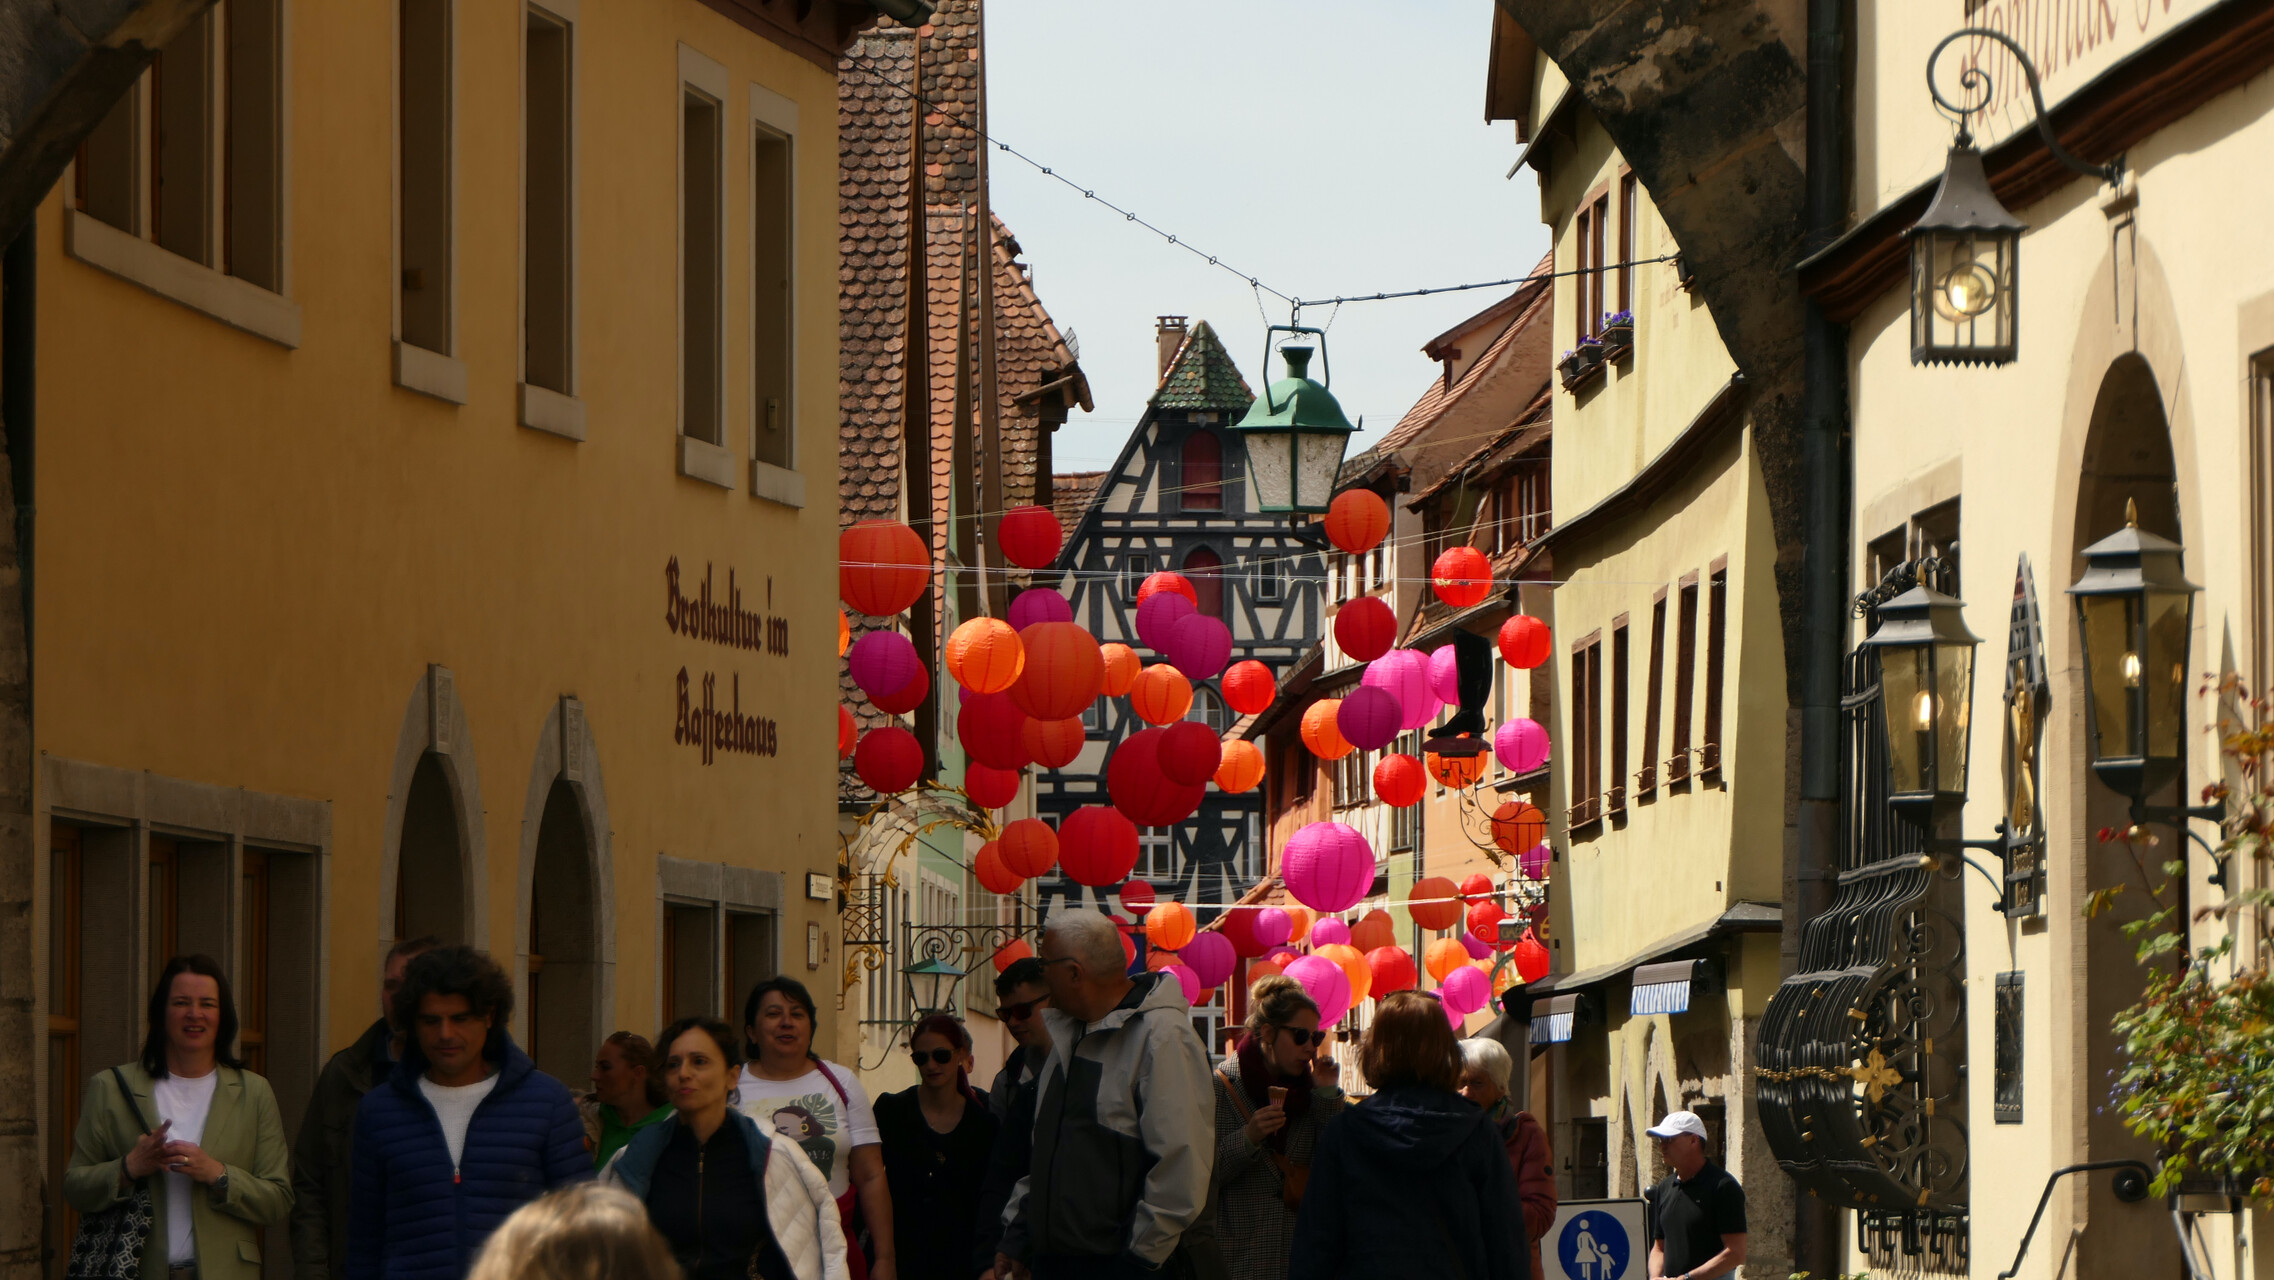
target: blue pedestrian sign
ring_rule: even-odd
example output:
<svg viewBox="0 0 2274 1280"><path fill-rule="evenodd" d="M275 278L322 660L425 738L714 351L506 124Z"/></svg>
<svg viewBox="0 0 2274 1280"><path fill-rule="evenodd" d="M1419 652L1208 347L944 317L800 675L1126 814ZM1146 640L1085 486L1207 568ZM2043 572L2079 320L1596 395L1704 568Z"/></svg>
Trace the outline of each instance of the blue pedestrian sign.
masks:
<svg viewBox="0 0 2274 1280"><path fill-rule="evenodd" d="M1640 1200L1570 1202L1559 1207L1558 1219L1544 1243L1548 1270L1566 1280L1629 1280L1631 1267L1638 1263L1643 1244L1642 1221L1644 1202ZM1640 1272L1634 1272L1632 1280L1643 1280Z"/></svg>

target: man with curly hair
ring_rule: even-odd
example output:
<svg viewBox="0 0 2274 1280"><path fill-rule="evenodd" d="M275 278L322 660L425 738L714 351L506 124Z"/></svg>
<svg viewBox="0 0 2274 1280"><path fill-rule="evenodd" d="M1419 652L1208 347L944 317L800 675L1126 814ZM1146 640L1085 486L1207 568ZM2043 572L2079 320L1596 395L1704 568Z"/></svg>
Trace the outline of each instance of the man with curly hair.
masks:
<svg viewBox="0 0 2274 1280"><path fill-rule="evenodd" d="M491 1232L521 1205L560 1185L588 1178L592 1172L579 1113L566 1087L537 1071L507 1032L514 999L510 981L496 964L470 947L446 947L427 952L411 962L393 1002L389 1019L405 1045L391 1077L365 1095L356 1113L345 1280L461 1280Z"/></svg>

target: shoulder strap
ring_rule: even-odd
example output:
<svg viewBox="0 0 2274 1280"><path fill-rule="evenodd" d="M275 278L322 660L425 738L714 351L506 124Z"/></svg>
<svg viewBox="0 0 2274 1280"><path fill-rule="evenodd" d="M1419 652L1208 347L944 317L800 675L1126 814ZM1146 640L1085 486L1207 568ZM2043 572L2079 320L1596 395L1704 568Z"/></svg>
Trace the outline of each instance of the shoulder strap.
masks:
<svg viewBox="0 0 2274 1280"><path fill-rule="evenodd" d="M127 1084L119 1067L115 1066L110 1069L123 1102L134 1116L141 1132L146 1135L150 1133L150 1129L140 1108Z"/></svg>
<svg viewBox="0 0 2274 1280"><path fill-rule="evenodd" d="M1216 1081L1229 1098L1243 1120L1252 1118L1254 1109L1237 1082L1223 1072L1213 1072Z"/></svg>
<svg viewBox="0 0 2274 1280"><path fill-rule="evenodd" d="M839 1097L841 1105L849 1107L849 1097L846 1090L824 1060L816 1057L813 1060L816 1068L825 1078Z"/></svg>

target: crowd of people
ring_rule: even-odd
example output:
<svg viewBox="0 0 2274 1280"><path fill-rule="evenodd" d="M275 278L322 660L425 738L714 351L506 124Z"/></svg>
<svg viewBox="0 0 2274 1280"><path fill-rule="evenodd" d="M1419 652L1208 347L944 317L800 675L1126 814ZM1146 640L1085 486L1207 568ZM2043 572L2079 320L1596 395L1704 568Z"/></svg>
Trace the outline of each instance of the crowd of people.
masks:
<svg viewBox="0 0 2274 1280"><path fill-rule="evenodd" d="M1542 1125L1507 1096L1513 1061L1496 1040L1458 1038L1435 995L1407 990L1381 999L1357 1057L1369 1096L1345 1097L1315 1002L1284 975L1258 980L1232 1053L1213 1066L1173 976L1130 972L1117 928L1102 914L1065 910L1051 915L1038 952L997 976L998 1014L1016 1046L985 1093L972 1084L972 1036L952 1014L923 1018L907 1038L919 1083L871 1102L854 1073L815 1054L816 1005L801 982L773 977L747 993L739 1030L716 1017L681 1017L652 1040L620 1030L599 1045L585 1095L538 1071L508 1032L515 996L508 976L482 952L423 939L401 942L385 957L379 1020L326 1064L290 1150L271 1088L232 1055L238 1023L226 976L203 955L171 960L152 993L141 1057L90 1078L62 1191L90 1219L147 1202L137 1280L260 1280L260 1229L287 1223L297 1280L1003 1280L1104 1280L1160 1274L1201 1280L1434 1277L1544 1280L1542 1242L1558 1215L1552 1156ZM1650 1280L1717 1280L1745 1261L1743 1191L1708 1159L1697 1117L1677 1112L1656 1130L1673 1174L1650 1193Z"/></svg>

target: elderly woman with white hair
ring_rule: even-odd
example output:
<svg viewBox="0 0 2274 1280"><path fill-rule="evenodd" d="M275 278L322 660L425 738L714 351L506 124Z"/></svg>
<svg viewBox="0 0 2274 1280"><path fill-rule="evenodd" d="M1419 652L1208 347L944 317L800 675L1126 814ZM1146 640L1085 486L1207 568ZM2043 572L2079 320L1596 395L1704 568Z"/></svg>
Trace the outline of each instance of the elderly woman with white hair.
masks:
<svg viewBox="0 0 2274 1280"><path fill-rule="evenodd" d="M1530 1274L1534 1280L1545 1280L1540 1242L1554 1224L1558 1206L1550 1146L1542 1125L1528 1112L1516 1108L1508 1098L1507 1085L1513 1073L1513 1060L1505 1047L1496 1040L1476 1036L1459 1041L1462 1059L1461 1094L1486 1111L1487 1118L1500 1130L1514 1172L1530 1253Z"/></svg>

